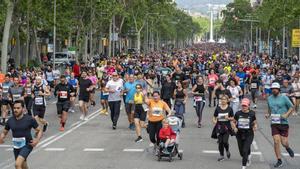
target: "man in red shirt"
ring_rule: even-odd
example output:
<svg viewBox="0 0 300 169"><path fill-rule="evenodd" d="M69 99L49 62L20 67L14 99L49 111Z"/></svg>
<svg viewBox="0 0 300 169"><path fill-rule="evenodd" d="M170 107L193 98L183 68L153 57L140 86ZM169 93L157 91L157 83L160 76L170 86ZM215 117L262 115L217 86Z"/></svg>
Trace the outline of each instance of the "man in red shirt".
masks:
<svg viewBox="0 0 300 169"><path fill-rule="evenodd" d="M80 75L80 65L79 67L78 62L76 62L73 66L73 70L75 78L78 79L79 79Z"/></svg>

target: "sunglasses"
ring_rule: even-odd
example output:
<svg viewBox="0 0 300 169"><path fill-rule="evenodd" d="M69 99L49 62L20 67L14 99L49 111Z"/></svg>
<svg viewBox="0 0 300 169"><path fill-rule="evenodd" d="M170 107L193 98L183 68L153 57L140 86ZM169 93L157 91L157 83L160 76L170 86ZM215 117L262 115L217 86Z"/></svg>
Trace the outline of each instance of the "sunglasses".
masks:
<svg viewBox="0 0 300 169"><path fill-rule="evenodd" d="M141 89L141 87L136 87L136 89Z"/></svg>

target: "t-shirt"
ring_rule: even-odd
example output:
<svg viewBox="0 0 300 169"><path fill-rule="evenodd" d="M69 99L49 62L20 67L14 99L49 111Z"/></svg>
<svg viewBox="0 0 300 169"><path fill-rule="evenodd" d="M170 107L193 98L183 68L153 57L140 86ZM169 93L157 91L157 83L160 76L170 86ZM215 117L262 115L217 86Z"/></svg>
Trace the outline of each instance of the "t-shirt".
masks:
<svg viewBox="0 0 300 169"><path fill-rule="evenodd" d="M5 130L12 130L12 134L13 138L14 148L17 148L14 146L20 146L21 143L22 145L22 141L25 141L25 145L27 145L31 142L32 138L31 131L32 128L36 129L38 126L38 124L34 118L26 114L20 119L18 121L14 116L10 118L9 119L5 127ZM23 147L18 147L21 148Z"/></svg>
<svg viewBox="0 0 300 169"><path fill-rule="evenodd" d="M148 120L152 122L156 122L161 121L164 119L164 114L163 114L165 110L166 110L168 106L165 102L161 100L157 102L151 99L150 99L148 103L149 107L149 116Z"/></svg>
<svg viewBox="0 0 300 169"><path fill-rule="evenodd" d="M232 117L234 116L232 108L229 106L224 110L220 108L222 107L218 106L215 111L214 113L214 117L218 118L217 119L217 123L223 125L225 125L229 126L230 125L230 121L224 118L227 117L225 116Z"/></svg>
<svg viewBox="0 0 300 169"><path fill-rule="evenodd" d="M116 91L113 93L109 93L108 101L121 101L121 92L123 89L123 80L121 79L116 80L118 81L111 80L107 82L106 87L106 88L111 89Z"/></svg>
<svg viewBox="0 0 300 169"><path fill-rule="evenodd" d="M80 90L79 91L79 96L83 97L87 97L88 98L90 93L90 91L89 93L86 89L93 85L91 80L90 79L86 79L80 78L79 83Z"/></svg>
<svg viewBox="0 0 300 169"><path fill-rule="evenodd" d="M286 119L281 118L281 114L282 115L288 111L293 105L289 98L288 97L283 95L279 95L275 97L276 96L272 95L270 96L269 96L267 101L268 103L269 108L271 112L271 124L288 124L288 120Z"/></svg>
<svg viewBox="0 0 300 169"><path fill-rule="evenodd" d="M232 98L232 102L239 102L239 91L241 90L240 86L236 86L234 87L228 86L227 89L229 90L231 94L233 99Z"/></svg>
<svg viewBox="0 0 300 169"><path fill-rule="evenodd" d="M181 81L181 82L185 80L185 74L183 73L179 73L175 72L172 77L175 82L177 81Z"/></svg>
<svg viewBox="0 0 300 169"><path fill-rule="evenodd" d="M239 83L241 87L244 87L245 85L245 81L247 77L246 73L244 72L237 72L236 74L239 78Z"/></svg>
<svg viewBox="0 0 300 169"><path fill-rule="evenodd" d="M248 132L252 132L253 134L253 132L252 128L253 130L254 121L256 120L256 116L254 111L250 110L248 113L242 112L241 110L237 112L236 113L234 117L234 119L235 119L237 123L238 133Z"/></svg>
<svg viewBox="0 0 300 169"><path fill-rule="evenodd" d="M124 89L127 90L125 102L128 103L133 103L134 95L136 91L136 82L131 82L133 83L129 82L126 82L124 85Z"/></svg>
<svg viewBox="0 0 300 169"><path fill-rule="evenodd" d="M218 80L218 76L215 74L209 74L208 77L208 84L210 87L214 87L217 80Z"/></svg>

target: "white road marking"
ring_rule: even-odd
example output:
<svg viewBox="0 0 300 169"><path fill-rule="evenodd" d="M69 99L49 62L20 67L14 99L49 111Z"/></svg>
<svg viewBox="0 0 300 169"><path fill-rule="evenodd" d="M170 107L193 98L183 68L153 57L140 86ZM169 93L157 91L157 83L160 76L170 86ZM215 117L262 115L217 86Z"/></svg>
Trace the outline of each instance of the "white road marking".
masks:
<svg viewBox="0 0 300 169"><path fill-rule="evenodd" d="M257 142L254 140L253 140L252 144L255 150L258 150Z"/></svg>
<svg viewBox="0 0 300 169"><path fill-rule="evenodd" d="M201 152L208 154L219 154L219 151L213 150L204 150Z"/></svg>
<svg viewBox="0 0 300 169"><path fill-rule="evenodd" d="M55 101L50 104L56 104L58 102L56 101Z"/></svg>
<svg viewBox="0 0 300 169"><path fill-rule="evenodd" d="M78 128L83 125L90 121L92 119L96 117L97 116L99 115L97 114L99 111L100 110L96 111L95 112L88 116L88 120L86 121L82 121L84 122L80 123L67 131L64 133L53 139L47 143L41 146L43 148L44 148L56 141L67 135L71 133Z"/></svg>
<svg viewBox="0 0 300 169"><path fill-rule="evenodd" d="M144 152L144 149L124 149L123 152Z"/></svg>
<svg viewBox="0 0 300 169"><path fill-rule="evenodd" d="M295 153L294 156L296 157L300 157L300 154ZM282 153L283 156L289 156L289 154L287 153Z"/></svg>
<svg viewBox="0 0 300 169"><path fill-rule="evenodd" d="M89 152L102 152L105 150L102 148L86 148L82 151Z"/></svg>
<svg viewBox="0 0 300 169"><path fill-rule="evenodd" d="M0 145L0 148L8 148L12 147L12 145Z"/></svg>
<svg viewBox="0 0 300 169"><path fill-rule="evenodd" d="M65 148L45 148L47 149L43 149L46 151L65 151Z"/></svg>
<svg viewBox="0 0 300 169"><path fill-rule="evenodd" d="M251 152L251 155L258 155L259 157L259 159L262 163L264 160L264 159L262 155L262 152L256 151L255 152ZM202 152L206 154L219 154L219 151L215 150L203 150Z"/></svg>
<svg viewBox="0 0 300 169"><path fill-rule="evenodd" d="M4 151L13 151L13 148L8 148Z"/></svg>

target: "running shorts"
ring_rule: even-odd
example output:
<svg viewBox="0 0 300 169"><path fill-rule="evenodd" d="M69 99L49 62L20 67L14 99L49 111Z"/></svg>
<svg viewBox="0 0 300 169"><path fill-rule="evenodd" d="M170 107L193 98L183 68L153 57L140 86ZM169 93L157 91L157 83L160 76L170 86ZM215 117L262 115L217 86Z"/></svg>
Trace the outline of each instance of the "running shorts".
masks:
<svg viewBox="0 0 300 169"><path fill-rule="evenodd" d="M283 137L288 137L289 133L289 125L285 124L273 124L272 126L271 124L272 136L277 135L279 135Z"/></svg>

